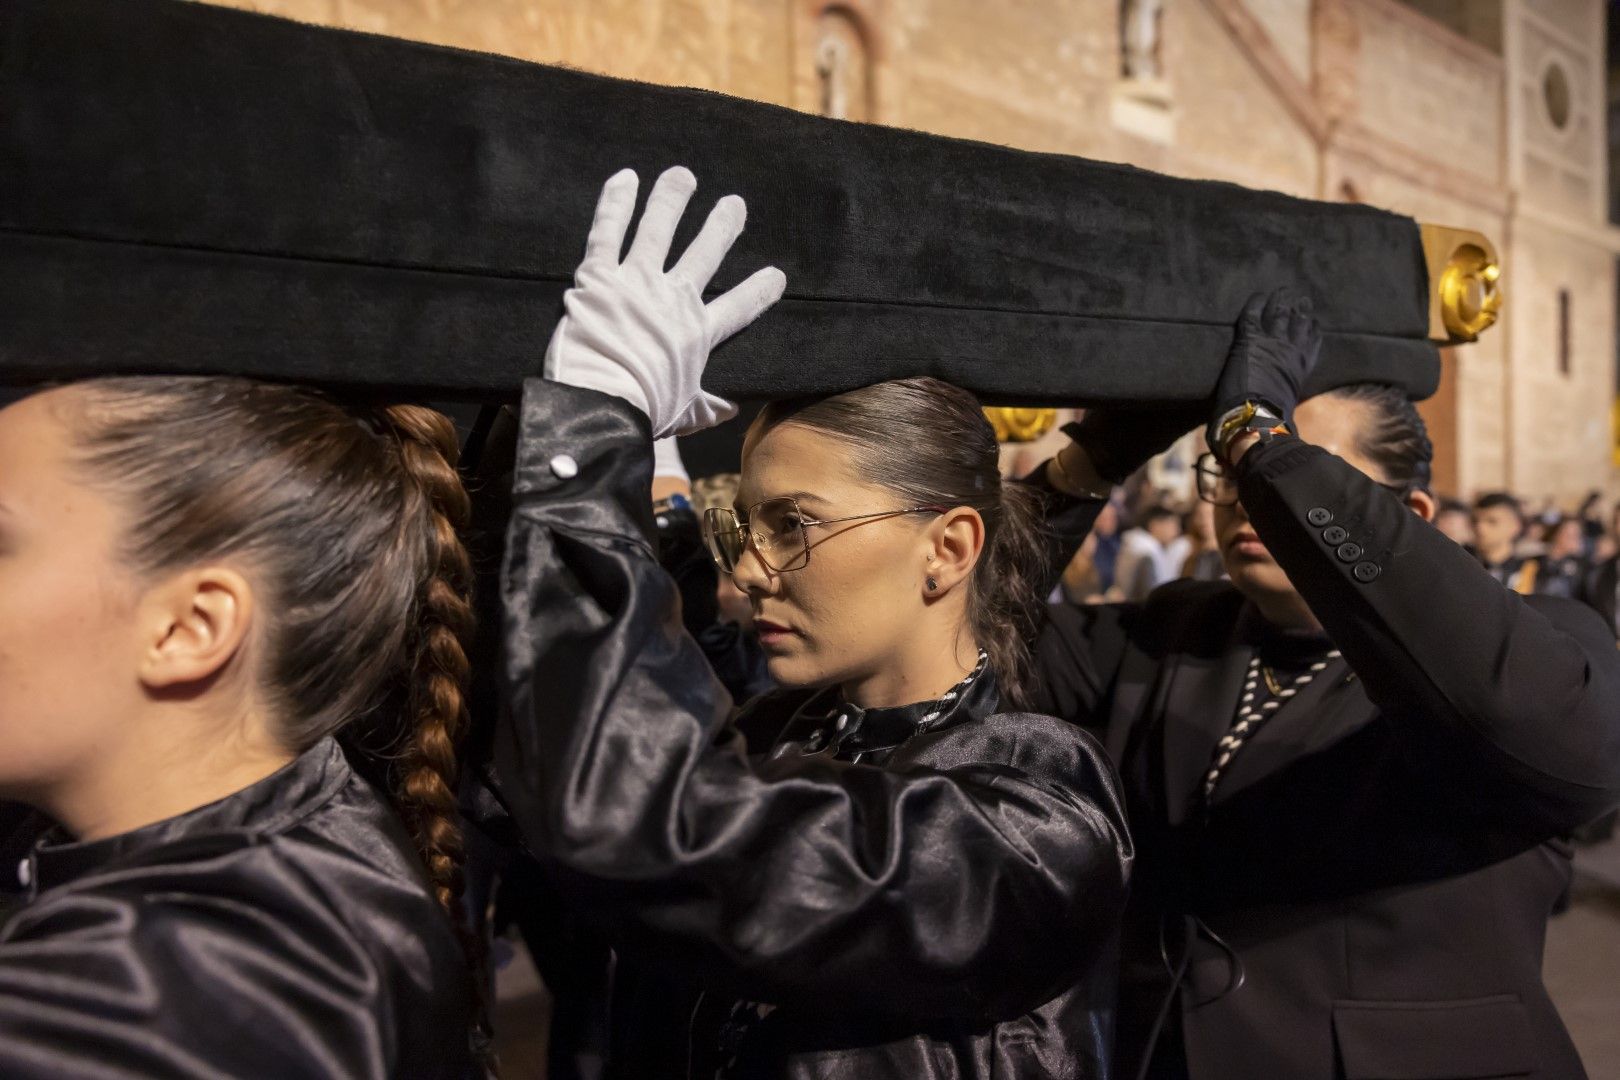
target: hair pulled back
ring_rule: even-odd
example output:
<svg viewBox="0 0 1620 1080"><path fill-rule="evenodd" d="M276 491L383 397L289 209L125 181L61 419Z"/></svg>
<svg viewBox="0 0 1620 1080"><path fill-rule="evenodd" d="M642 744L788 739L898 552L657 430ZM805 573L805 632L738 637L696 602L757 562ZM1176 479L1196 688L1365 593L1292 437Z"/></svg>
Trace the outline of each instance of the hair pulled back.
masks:
<svg viewBox="0 0 1620 1080"><path fill-rule="evenodd" d="M387 765L391 798L412 834L437 899L450 914L475 965L480 958L458 916L464 850L456 802L457 742L465 727L473 571L458 533L469 515L469 500L455 467L459 447L452 422L433 410L408 404L353 410L312 389L223 377L104 378L73 384L73 428L84 476L127 506L132 515L124 555L138 574L154 575L219 558L239 558L262 599L261 620L246 648L269 708L273 735L290 751L301 752L358 720L368 737L367 749Z"/></svg>
<svg viewBox="0 0 1620 1080"><path fill-rule="evenodd" d="M987 532L984 554L968 580L968 627L986 653L1004 697L1015 707L1028 707L1031 646L1040 624L1049 565L1038 495L1023 484L1004 483L999 468L999 444L978 400L967 391L929 376L884 382L827 397L771 403L760 415L761 430L790 422L831 436L848 445L856 474L910 503L970 507L982 517Z"/></svg>
<svg viewBox="0 0 1620 1080"><path fill-rule="evenodd" d="M1430 490L1433 447L1424 421L1413 403L1401 389L1379 383L1354 383L1327 392L1325 396L1341 401L1355 401L1366 407L1368 418L1358 431L1357 447L1362 456L1378 466L1390 483L1410 492Z"/></svg>

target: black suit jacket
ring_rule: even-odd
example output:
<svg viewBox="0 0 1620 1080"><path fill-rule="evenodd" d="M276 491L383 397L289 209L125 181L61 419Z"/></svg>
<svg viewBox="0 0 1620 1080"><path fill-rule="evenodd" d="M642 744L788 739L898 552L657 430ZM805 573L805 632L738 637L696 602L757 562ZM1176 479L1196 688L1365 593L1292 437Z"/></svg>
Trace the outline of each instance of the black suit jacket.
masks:
<svg viewBox="0 0 1620 1080"><path fill-rule="evenodd" d="M1608 627L1620 629L1616 621L1617 595L1617 579L1620 575L1620 555L1603 561L1594 568L1588 578L1584 600L1599 613Z"/></svg>
<svg viewBox="0 0 1620 1080"><path fill-rule="evenodd" d="M1434 1078L1584 1075L1539 976L1546 919L1570 876L1569 853L1555 838L1620 800L1620 663L1611 634L1591 610L1573 601L1510 594L1461 550L1353 467L1315 446L1289 441L1256 448L1245 460L1239 492L1253 524L1344 655L1270 719L1238 754L1208 807L1200 793L1213 748L1232 723L1244 672L1263 620L1228 583L1176 582L1142 604L1056 609L1037 652L1044 688L1036 707L1097 728L1122 771L1139 856L1127 933L1118 1045L1125 1077L1133 1073L1182 958L1187 967L1153 1071L1175 1076L1182 1048L1193 1078Z"/></svg>

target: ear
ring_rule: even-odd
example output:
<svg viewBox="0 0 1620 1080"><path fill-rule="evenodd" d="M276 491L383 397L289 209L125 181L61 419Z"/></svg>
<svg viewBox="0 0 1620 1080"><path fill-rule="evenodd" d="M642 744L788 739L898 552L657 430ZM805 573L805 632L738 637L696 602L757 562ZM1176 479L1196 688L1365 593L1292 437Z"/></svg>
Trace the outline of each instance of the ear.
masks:
<svg viewBox="0 0 1620 1080"><path fill-rule="evenodd" d="M936 599L946 595L969 576L981 555L985 540L985 525L977 511L967 507L955 507L941 515L931 526L927 533L931 544L922 580L919 584L925 599ZM936 587L928 588L930 579Z"/></svg>
<svg viewBox="0 0 1620 1080"><path fill-rule="evenodd" d="M139 623L143 637L139 671L140 682L150 690L172 689L209 680L221 672L244 647L254 614L254 591L244 576L228 567L208 567L182 573L151 589L141 601Z"/></svg>
<svg viewBox="0 0 1620 1080"><path fill-rule="evenodd" d="M1422 490L1414 490L1407 494L1405 501L1408 507L1421 518L1426 521L1432 523L1436 517L1437 509L1437 504L1434 498L1429 492Z"/></svg>

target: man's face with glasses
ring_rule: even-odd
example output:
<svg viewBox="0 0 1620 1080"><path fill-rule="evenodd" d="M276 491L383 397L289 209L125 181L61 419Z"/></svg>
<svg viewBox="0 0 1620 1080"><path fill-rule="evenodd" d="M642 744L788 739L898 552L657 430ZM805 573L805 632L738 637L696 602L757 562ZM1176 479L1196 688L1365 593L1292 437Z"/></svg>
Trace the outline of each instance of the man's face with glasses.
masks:
<svg viewBox="0 0 1620 1080"><path fill-rule="evenodd" d="M892 666L912 637L925 605L916 584L935 547L930 527L939 521L941 507L919 507L855 475L847 446L829 435L786 422L763 432L752 430L745 443L741 486L733 509L711 509L704 518L705 539L718 565L752 601L757 631L775 681L789 687L847 684Z"/></svg>

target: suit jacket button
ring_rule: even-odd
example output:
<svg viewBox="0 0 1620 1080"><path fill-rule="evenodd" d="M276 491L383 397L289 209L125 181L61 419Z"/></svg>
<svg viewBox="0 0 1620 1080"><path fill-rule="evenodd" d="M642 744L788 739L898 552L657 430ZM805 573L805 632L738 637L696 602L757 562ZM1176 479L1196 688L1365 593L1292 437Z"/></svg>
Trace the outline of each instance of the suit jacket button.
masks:
<svg viewBox="0 0 1620 1080"><path fill-rule="evenodd" d="M1323 506L1310 509L1305 517L1311 526L1322 527L1331 523L1334 518L1333 512Z"/></svg>
<svg viewBox="0 0 1620 1080"><path fill-rule="evenodd" d="M1341 526L1334 525L1325 529L1322 534L1322 539L1329 545L1336 546L1343 543L1349 539L1349 532Z"/></svg>
<svg viewBox="0 0 1620 1080"><path fill-rule="evenodd" d="M1363 550L1360 545L1353 542L1345 542L1336 549L1337 556L1342 562L1352 563L1361 557Z"/></svg>
<svg viewBox="0 0 1620 1080"><path fill-rule="evenodd" d="M1356 564L1352 571L1354 577L1361 583L1369 583L1376 579L1381 573L1381 566L1372 562L1364 561Z"/></svg>

